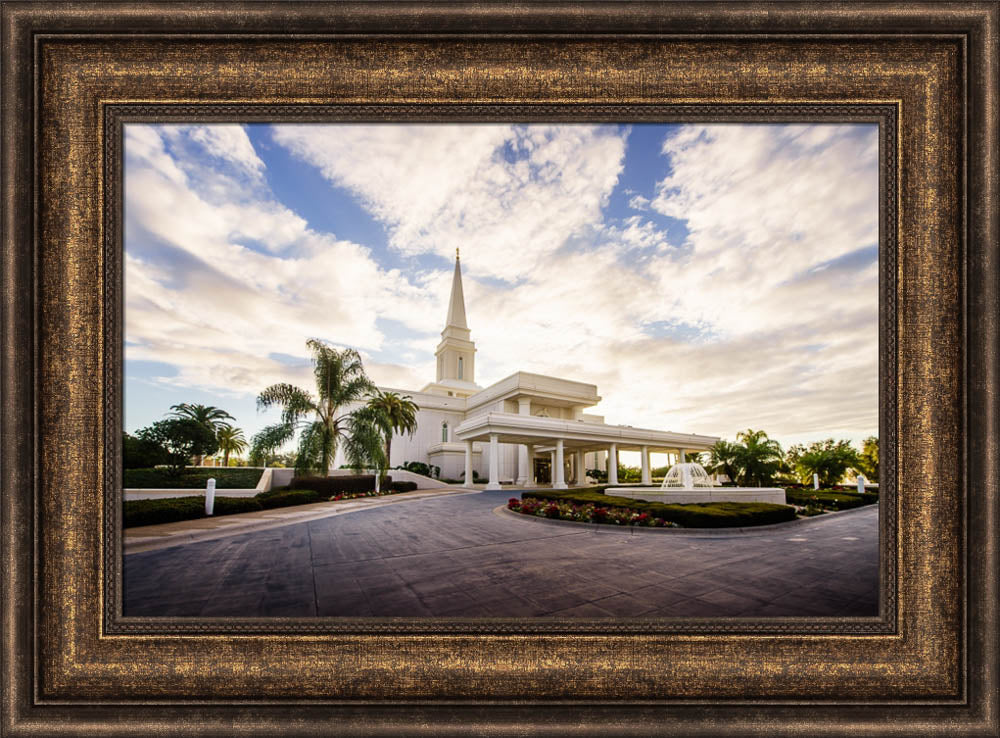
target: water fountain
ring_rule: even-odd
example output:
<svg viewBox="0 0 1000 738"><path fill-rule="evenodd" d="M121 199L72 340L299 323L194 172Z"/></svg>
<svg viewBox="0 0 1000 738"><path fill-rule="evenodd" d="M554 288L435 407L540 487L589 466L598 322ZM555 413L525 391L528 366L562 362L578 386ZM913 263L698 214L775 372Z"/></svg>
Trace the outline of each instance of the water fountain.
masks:
<svg viewBox="0 0 1000 738"><path fill-rule="evenodd" d="M659 487L628 486L624 487L608 488L604 494L648 501L681 504L712 502L765 502L779 504L786 504L785 490L781 488L767 488L733 487L717 485L703 467L697 463L678 463L670 467Z"/></svg>
<svg viewBox="0 0 1000 738"><path fill-rule="evenodd" d="M713 488L715 484L704 468L699 463L678 463L670 467L661 485L661 489L679 489L690 490L700 488Z"/></svg>

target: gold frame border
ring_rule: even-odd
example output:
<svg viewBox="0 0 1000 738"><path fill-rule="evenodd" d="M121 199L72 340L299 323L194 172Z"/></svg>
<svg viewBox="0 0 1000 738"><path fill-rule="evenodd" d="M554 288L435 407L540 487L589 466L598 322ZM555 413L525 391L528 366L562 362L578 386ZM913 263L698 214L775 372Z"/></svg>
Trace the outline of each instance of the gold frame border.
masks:
<svg viewBox="0 0 1000 738"><path fill-rule="evenodd" d="M237 726L248 734L403 731L419 726L453 730L463 724L532 731L590 732L588 721L614 720L607 732L685 727L722 734L807 731L820 725L873 726L893 714L897 725L948 726L954 735L996 729L996 494L996 198L996 5L989 2L939 10L917 5L870 6L582 4L524 6L514 10L478 5L342 4L321 7L115 6L99 18L71 5L3 4L4 64L4 226L4 641L3 728L14 736L57 725L76 735L96 726L126 735L117 702L127 702L136 727L202 735ZM100 239L99 104L117 97L106 88L131 81L170 97L178 83L241 90L236 99L299 99L293 88L311 82L330 102L345 102L347 69L356 69L354 100L402 89L402 99L429 103L435 83L454 101L511 99L509 90L530 88L536 101L627 100L621 91L639 83L658 100L682 101L693 84L722 101L727 83L745 100L780 98L783 87L805 86L816 100L837 101L881 85L890 91L870 99L900 98L899 391L899 516L900 629L896 636L530 636L480 636L218 637L212 652L197 659L195 638L102 637L93 595L101 566L93 505L100 500L101 480L84 465L106 458L100 404L103 358ZM291 674L308 702L295 709L259 704L264 693L298 701L280 690ZM640 52L658 43L677 66L665 69ZM351 32L336 43L307 35L315 25ZM245 32L281 22L285 41ZM33 172L34 196L12 184L25 171ZM209 42L201 32L209 22L232 30ZM644 667L665 652L672 658L659 673ZM713 62L724 64L729 53L729 76L711 76ZM292 59L286 47L326 52ZM321 707L313 701L325 694L337 703ZM460 51L458 67L440 52ZM804 25L821 32L800 39Z"/></svg>

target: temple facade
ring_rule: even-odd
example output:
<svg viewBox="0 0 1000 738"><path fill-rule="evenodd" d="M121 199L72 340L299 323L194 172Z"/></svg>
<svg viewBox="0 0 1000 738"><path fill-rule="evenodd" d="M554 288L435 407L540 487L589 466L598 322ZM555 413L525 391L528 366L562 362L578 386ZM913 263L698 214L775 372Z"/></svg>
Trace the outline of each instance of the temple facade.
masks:
<svg viewBox="0 0 1000 738"><path fill-rule="evenodd" d="M587 469L607 470L609 484L617 484L617 463L607 463L622 451L640 451L643 482L650 483L650 452L664 452L682 460L686 451L705 451L718 441L717 437L606 424L601 416L585 412L602 400L595 384L520 371L484 388L475 382L476 349L466 317L460 259L456 256L447 317L436 352L436 379L418 391L389 387L380 388L410 397L418 407L416 433L392 438L390 468L414 460L440 468L440 478L467 482L476 477L490 489L499 489L502 482L520 486L549 485L555 488L587 485Z"/></svg>

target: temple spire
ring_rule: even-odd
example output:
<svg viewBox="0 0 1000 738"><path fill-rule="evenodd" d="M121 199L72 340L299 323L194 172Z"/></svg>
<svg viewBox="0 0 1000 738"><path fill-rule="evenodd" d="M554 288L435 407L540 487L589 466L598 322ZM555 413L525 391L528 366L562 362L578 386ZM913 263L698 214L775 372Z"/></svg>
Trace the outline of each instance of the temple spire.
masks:
<svg viewBox="0 0 1000 738"><path fill-rule="evenodd" d="M446 324L441 333L442 338L436 350L437 366L437 382L451 383L446 387L438 388L443 392L461 397L467 396L470 389L476 387L474 380L474 362L476 349L467 324L459 255L457 250Z"/></svg>
<svg viewBox="0 0 1000 738"><path fill-rule="evenodd" d="M446 325L446 330L450 327L468 330L465 307L460 264L459 252L456 247L456 258L453 276L453 280L448 310Z"/></svg>

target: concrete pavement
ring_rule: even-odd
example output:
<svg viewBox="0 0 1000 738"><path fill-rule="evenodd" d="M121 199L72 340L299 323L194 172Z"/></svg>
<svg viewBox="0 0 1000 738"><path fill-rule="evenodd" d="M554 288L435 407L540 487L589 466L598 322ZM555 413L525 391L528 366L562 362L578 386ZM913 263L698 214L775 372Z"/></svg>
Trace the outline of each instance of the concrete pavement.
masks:
<svg viewBox="0 0 1000 738"><path fill-rule="evenodd" d="M732 537L641 535L613 526L559 528L493 513L511 494L510 490L429 497L244 533L126 555L124 570L124 615L157 616L545 617L875 616L878 598L878 506L833 516L819 516L793 528Z"/></svg>

